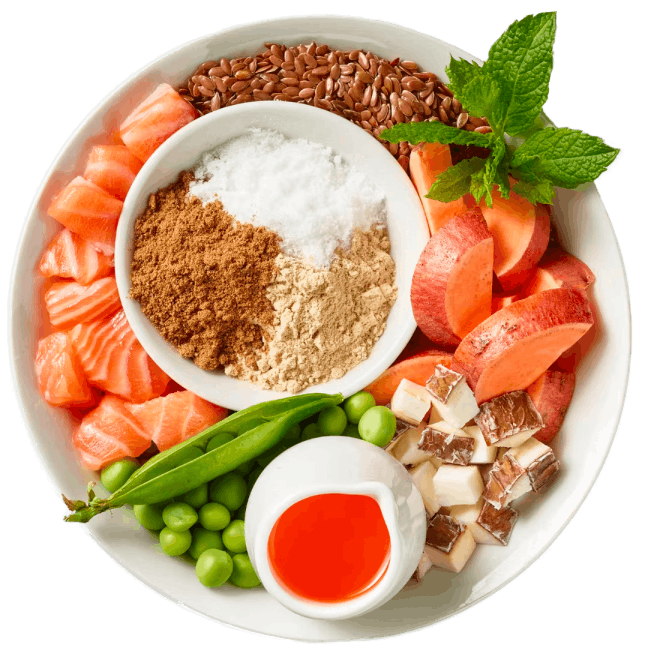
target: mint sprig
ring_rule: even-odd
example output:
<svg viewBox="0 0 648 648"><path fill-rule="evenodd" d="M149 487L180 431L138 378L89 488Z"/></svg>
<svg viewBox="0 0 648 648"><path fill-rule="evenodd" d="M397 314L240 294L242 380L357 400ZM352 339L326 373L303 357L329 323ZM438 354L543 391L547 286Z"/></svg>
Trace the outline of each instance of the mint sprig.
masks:
<svg viewBox="0 0 648 648"><path fill-rule="evenodd" d="M446 202L458 199L460 191L472 194L479 203L483 198L488 206L492 206L492 191L496 186L505 198L509 197L511 175L517 182L512 190L534 203L552 203L556 186L572 189L584 183L594 181L612 162L620 151L606 145L600 138L567 128L544 128L540 116L542 108L548 97L556 26L556 12L528 16L512 24L490 49L488 60L481 66L474 62L452 58L446 69L450 88L469 114L487 118L493 133L487 134L465 131L437 122L422 122L396 125L381 134L381 138L391 142L407 141L411 143L430 142L476 145L491 150L486 160L475 158L466 160L439 174L427 197ZM505 135L522 139L523 143L514 151L509 148Z"/></svg>

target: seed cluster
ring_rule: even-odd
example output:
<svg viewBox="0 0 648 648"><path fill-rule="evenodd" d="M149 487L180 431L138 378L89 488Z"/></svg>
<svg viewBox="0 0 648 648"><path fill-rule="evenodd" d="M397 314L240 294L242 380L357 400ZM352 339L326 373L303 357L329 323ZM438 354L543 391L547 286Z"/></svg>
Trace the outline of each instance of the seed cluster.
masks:
<svg viewBox="0 0 648 648"><path fill-rule="evenodd" d="M264 51L255 56L205 61L178 91L203 115L224 107L252 101L274 100L304 103L336 113L358 125L378 138L381 132L397 123L428 121L439 121L468 131L491 132L486 119L469 116L460 103L434 73L421 71L415 62L396 59L389 61L364 50L336 50L322 44L288 46L266 42ZM379 140L398 160L404 169L408 169L411 146L408 142L390 143Z"/></svg>

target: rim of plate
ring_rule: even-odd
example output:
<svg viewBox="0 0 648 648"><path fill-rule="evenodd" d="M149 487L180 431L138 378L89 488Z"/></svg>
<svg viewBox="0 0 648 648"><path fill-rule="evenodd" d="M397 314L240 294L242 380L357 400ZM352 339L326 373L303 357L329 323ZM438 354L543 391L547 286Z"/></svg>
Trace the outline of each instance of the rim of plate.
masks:
<svg viewBox="0 0 648 648"><path fill-rule="evenodd" d="M22 262L27 242L26 232L35 214L36 207L54 171L71 143L86 124L99 110L107 107L116 94L145 72L172 55L237 31L253 28L263 29L273 25L286 24L315 18L320 21L343 20L360 26L369 24L399 31L404 35L411 34L434 41L466 56L470 60L482 62L469 53L434 36L392 22L354 16L343 16L335 14L301 14L265 20L242 23L193 39L173 48L154 58L137 70L111 91L87 114L77 127L65 140L54 160L45 173L31 202L19 236L11 270L8 299L8 340L11 353L10 370L20 409L32 442L49 476L53 488L58 494L57 481L34 432L32 416L23 392L27 381L19 375L19 365L15 342L19 339L20 331L14 329L15 322L13 316L16 298L16 275ZM517 577L535 562L553 543L573 518L590 492L604 465L617 432L627 393L632 352L632 322L627 274L617 237L606 209L601 201L602 208L613 235L613 243L619 258L624 282L626 314L628 321L628 349L620 402L614 420L613 429L601 455L601 459L576 505L556 532L527 560L506 579L485 593L427 623L394 632L383 632L374 636L396 636L421 630L466 610L499 590ZM233 622L221 620L206 614L179 600L145 578L135 574L123 564L113 550L86 525L84 529L116 563L159 594L183 607L214 621L253 633L285 638L286 636L275 632L255 630ZM327 639L310 638L305 641L327 641ZM592 187L600 201L600 195L594 183ZM346 640L361 638L349 635Z"/></svg>

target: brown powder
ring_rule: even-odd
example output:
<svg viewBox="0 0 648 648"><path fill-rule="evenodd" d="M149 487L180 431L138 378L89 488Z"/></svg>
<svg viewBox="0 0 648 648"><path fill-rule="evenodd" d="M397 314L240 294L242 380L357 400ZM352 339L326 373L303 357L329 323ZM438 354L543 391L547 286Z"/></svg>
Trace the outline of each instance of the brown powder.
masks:
<svg viewBox="0 0 648 648"><path fill-rule="evenodd" d="M197 366L211 371L225 365L255 367L255 351L263 347L263 329L273 324L275 316L273 306L266 294L267 287L273 280L277 271L275 261L280 252L280 236L265 228L236 222L223 208L219 200L203 206L200 200L187 196L193 174L183 173L177 182L150 196L148 209L136 220L134 231L134 251L131 269L131 297L139 302L143 312L167 341L177 347L182 356L193 359Z"/></svg>

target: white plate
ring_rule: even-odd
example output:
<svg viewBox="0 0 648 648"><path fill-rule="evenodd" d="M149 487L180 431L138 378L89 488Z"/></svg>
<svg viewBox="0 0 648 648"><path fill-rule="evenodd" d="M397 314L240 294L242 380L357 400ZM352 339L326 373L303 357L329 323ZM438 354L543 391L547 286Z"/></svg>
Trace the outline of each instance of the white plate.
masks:
<svg viewBox="0 0 648 648"><path fill-rule="evenodd" d="M129 511L121 510L93 519L87 529L108 553L138 578L166 596L205 615L239 627L283 637L310 640L336 640L393 635L433 623L462 610L497 590L531 564L553 541L575 513L595 481L610 448L620 416L627 383L630 349L630 319L627 283L614 231L595 187L584 192L558 191L555 223L564 246L590 266L598 278L591 292L595 300L597 324L591 348L578 367L576 393L555 448L564 468L561 476L541 502L525 502L508 548L481 546L460 576L439 572L428 575L421 587L404 591L379 610L352 620L328 622L303 618L286 610L262 590L244 591L227 587L212 591L199 584L190 564L164 556L148 533L138 528ZM450 55L472 58L466 53L429 36L386 23L369 20L319 16L277 20L244 26L200 39L162 57L132 77L101 104L76 131L51 168L32 206L17 254L10 308L10 345L17 388L31 434L58 489L70 496L83 497L90 474L79 467L69 440L71 421L67 413L49 407L38 394L32 367L43 310L39 300L42 284L35 270L40 254L59 226L44 213L54 193L82 168L91 145L101 143L122 117L159 82L180 83L202 60L257 52L265 41L296 43L315 40L339 47L363 47L382 55L413 60L442 77Z"/></svg>
<svg viewBox="0 0 648 648"><path fill-rule="evenodd" d="M160 334L142 312L139 303L129 298L134 225L137 218L146 208L150 194L175 181L181 171L196 167L204 153L235 137L246 134L252 128L270 128L292 139L303 138L328 147L373 181L385 197L385 209L391 244L391 255L395 263L398 297L388 316L385 329L366 360L354 367L341 378L308 387L303 393L323 392L350 395L366 387L394 362L416 329L409 293L415 265L428 240L429 230L420 200L408 176L393 156L372 136L338 115L300 104L264 101L247 103L211 113L184 127L157 149L138 174L127 196L117 230L115 261L116 279L124 311L139 341L157 365L179 384L210 401L232 410L240 410L267 400L286 397L290 393L264 390L254 384L225 375L222 371L205 371L181 355Z"/></svg>

